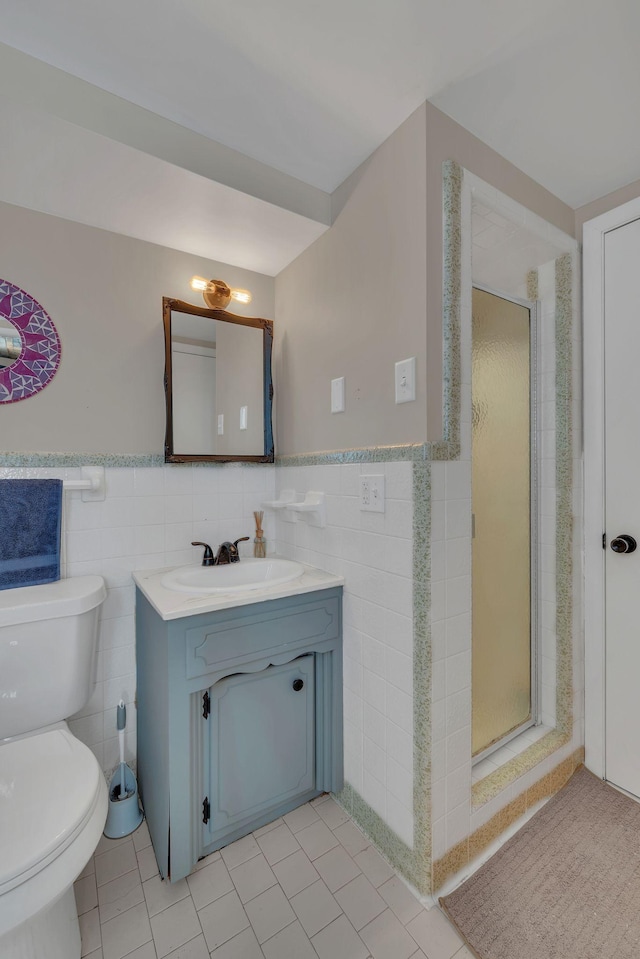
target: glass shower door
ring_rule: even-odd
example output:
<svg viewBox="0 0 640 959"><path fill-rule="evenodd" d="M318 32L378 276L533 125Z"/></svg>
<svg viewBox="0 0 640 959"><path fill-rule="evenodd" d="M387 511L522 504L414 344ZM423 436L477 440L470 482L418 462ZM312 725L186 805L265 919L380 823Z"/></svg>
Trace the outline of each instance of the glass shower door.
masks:
<svg viewBox="0 0 640 959"><path fill-rule="evenodd" d="M515 731L533 723L532 680L532 593L531 482L532 468L531 339L532 309L481 289L474 289L472 305L472 507L474 522L472 556L472 755L482 754Z"/></svg>

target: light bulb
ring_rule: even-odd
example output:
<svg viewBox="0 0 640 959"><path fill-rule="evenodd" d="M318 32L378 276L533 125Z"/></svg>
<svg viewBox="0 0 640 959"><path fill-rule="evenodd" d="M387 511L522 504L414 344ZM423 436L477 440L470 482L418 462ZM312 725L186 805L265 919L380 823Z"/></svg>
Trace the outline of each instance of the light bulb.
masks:
<svg viewBox="0 0 640 959"><path fill-rule="evenodd" d="M195 291L202 292L206 305L212 309L226 309L231 299L243 305L248 305L252 300L252 295L249 290L239 289L231 289L223 280L215 279L208 280L199 276L192 276L190 283L191 288Z"/></svg>
<svg viewBox="0 0 640 959"><path fill-rule="evenodd" d="M237 302L246 305L250 304L252 300L252 295L249 290L239 289L231 289L231 298Z"/></svg>

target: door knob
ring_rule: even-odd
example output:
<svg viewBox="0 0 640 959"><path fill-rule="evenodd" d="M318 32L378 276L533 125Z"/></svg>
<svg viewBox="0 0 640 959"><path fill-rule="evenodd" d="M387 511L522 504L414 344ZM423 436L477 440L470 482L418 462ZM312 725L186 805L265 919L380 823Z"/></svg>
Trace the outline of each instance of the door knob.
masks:
<svg viewBox="0 0 640 959"><path fill-rule="evenodd" d="M631 553L635 551L637 547L637 543L634 537L627 534L622 534L612 539L610 544L611 548L614 552L623 554L626 553Z"/></svg>
<svg viewBox="0 0 640 959"><path fill-rule="evenodd" d="M303 680L298 678L293 681L292 686L293 690L297 692L302 690L304 686L304 684Z"/></svg>

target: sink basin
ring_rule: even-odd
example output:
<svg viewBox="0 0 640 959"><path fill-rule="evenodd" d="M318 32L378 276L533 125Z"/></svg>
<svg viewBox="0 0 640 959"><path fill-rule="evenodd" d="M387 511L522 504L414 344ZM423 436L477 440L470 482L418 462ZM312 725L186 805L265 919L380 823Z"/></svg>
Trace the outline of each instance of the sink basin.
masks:
<svg viewBox="0 0 640 959"><path fill-rule="evenodd" d="M180 592L205 594L231 593L277 586L298 578L304 573L304 567L299 563L284 559L262 559L248 558L236 563L219 566L185 566L167 572L161 579L161 585L167 589Z"/></svg>

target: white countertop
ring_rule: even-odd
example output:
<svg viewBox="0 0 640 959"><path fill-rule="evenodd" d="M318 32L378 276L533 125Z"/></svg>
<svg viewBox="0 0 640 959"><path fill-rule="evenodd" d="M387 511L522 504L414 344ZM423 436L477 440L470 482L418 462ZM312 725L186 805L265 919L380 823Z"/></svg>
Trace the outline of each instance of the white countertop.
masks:
<svg viewBox="0 0 640 959"><path fill-rule="evenodd" d="M162 619L166 621L203 613L258 603L279 598L293 596L344 585L344 578L323 570L301 564L304 571L299 578L277 586L264 586L257 589L246 590L230 593L184 593L168 589L161 585L161 580L166 573L175 567L137 571L133 573L134 581Z"/></svg>

